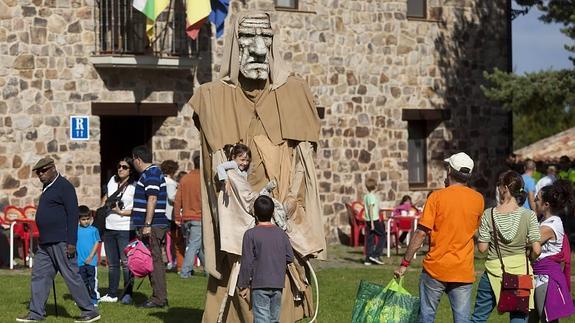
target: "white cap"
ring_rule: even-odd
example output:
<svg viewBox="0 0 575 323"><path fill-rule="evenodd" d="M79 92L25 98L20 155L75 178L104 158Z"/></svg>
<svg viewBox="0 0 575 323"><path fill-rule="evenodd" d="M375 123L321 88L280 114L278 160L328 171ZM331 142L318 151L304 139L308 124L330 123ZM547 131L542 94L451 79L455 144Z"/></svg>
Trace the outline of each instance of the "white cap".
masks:
<svg viewBox="0 0 575 323"><path fill-rule="evenodd" d="M469 173L473 170L474 164L473 160L465 153L464 152L460 152L455 154L444 160L444 161L450 165L450 167L457 171L461 171L462 168L468 168L469 170L468 174ZM465 171L463 171L463 173L468 173Z"/></svg>

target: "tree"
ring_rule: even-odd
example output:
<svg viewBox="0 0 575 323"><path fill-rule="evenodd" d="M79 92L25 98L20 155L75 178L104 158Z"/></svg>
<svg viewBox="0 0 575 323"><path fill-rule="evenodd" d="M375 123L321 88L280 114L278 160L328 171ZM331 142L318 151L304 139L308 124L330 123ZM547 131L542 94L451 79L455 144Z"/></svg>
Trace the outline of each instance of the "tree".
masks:
<svg viewBox="0 0 575 323"><path fill-rule="evenodd" d="M513 112L514 130L513 128L514 149L517 149L541 139L575 126L575 70L545 71L530 73L520 76L513 73L508 73L495 69L493 73L483 73L488 82L487 86L482 86L482 91L489 99L500 103L505 110Z"/></svg>
<svg viewBox="0 0 575 323"><path fill-rule="evenodd" d="M513 133L513 148L517 149L571 127L575 126L575 70L545 71L530 73L520 76L513 73L506 73L496 69L491 73L483 73L489 84L482 86L483 93L490 99L499 103L508 111L512 111L514 128ZM563 25L561 32L575 40L575 0L515 0L518 5L530 7L535 6L544 13L539 19L546 23L559 23ZM566 44L565 49L575 54L575 46ZM575 56L569 58L575 65Z"/></svg>
<svg viewBox="0 0 575 323"><path fill-rule="evenodd" d="M535 6L544 13L539 19L546 23L559 23L565 27L560 30L571 39L575 39L575 0L516 0L517 4L524 6ZM575 53L575 45L565 45L565 48L570 52ZM570 59L575 65L575 57L570 57Z"/></svg>

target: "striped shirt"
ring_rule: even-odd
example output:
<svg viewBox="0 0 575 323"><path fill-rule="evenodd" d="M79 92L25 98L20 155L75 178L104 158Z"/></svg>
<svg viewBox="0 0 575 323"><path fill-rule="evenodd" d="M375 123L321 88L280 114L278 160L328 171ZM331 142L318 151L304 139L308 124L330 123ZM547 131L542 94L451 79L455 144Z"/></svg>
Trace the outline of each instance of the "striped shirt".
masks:
<svg viewBox="0 0 575 323"><path fill-rule="evenodd" d="M537 218L534 212L528 209L521 207L517 207L514 211L504 214L499 212L495 208L493 213L498 233L498 238L501 251L503 257L510 255L520 254L525 252L525 247L536 241L540 241L541 237ZM491 209L488 209L483 212L479 229L479 236L478 241L490 243L488 259L497 259L492 232L491 213Z"/></svg>
<svg viewBox="0 0 575 323"><path fill-rule="evenodd" d="M147 201L149 196L157 196L157 200L151 226L165 226L169 224L169 222L166 216L166 205L167 199L166 182L163 174L159 167L155 165L151 165L142 173L136 185L134 196L134 200L132 214L132 223L134 227L142 227L145 223Z"/></svg>

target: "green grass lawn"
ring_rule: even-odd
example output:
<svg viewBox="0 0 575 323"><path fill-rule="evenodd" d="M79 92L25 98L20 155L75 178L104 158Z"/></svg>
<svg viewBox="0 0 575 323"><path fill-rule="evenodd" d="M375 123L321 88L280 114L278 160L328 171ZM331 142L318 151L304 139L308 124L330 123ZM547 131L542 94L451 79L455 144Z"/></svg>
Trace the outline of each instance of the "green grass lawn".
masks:
<svg viewBox="0 0 575 323"><path fill-rule="evenodd" d="M318 322L350 322L352 309L360 280L365 280L385 285L392 279L394 267L399 263L399 257L386 258L386 266L364 266L361 262L361 250L342 246L335 246L330 249L328 262L315 262L320 288L320 305ZM207 279L202 276L195 276L186 280L181 279L174 273L168 273L167 280L170 307L166 309L156 309L144 310L117 303L100 303L102 318L101 322L200 322L204 305L204 297ZM12 322L18 315L26 313L26 308L30 295L30 276L28 268L12 271L0 269L0 322ZM79 315L79 311L72 300L62 279L58 276L56 282L59 318L55 318L53 295L50 295L47 306L48 315L47 322L70 322L71 318ZM418 295L418 283L422 257L421 255L413 263L404 280L405 286L413 295ZM451 322L452 318L447 297L444 295L441 301L437 316L436 322ZM136 302L142 302L152 293L149 284L146 280L134 294ZM99 287L104 294L107 284L107 272L105 268L99 268ZM508 322L507 316L492 315L489 322ZM482 271L482 261L478 259L476 269L478 276Z"/></svg>

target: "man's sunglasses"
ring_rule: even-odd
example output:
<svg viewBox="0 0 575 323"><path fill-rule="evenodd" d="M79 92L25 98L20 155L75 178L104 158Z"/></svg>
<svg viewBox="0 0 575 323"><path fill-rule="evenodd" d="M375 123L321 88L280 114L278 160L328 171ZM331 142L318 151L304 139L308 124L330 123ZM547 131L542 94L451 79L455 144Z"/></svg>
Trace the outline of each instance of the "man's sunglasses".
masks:
<svg viewBox="0 0 575 323"><path fill-rule="evenodd" d="M119 164L117 165L117 169L120 169L127 170L131 168L127 165Z"/></svg>
<svg viewBox="0 0 575 323"><path fill-rule="evenodd" d="M43 168L39 169L38 169L35 171L37 175L40 175L45 173L53 167L54 166L50 166L46 167Z"/></svg>

